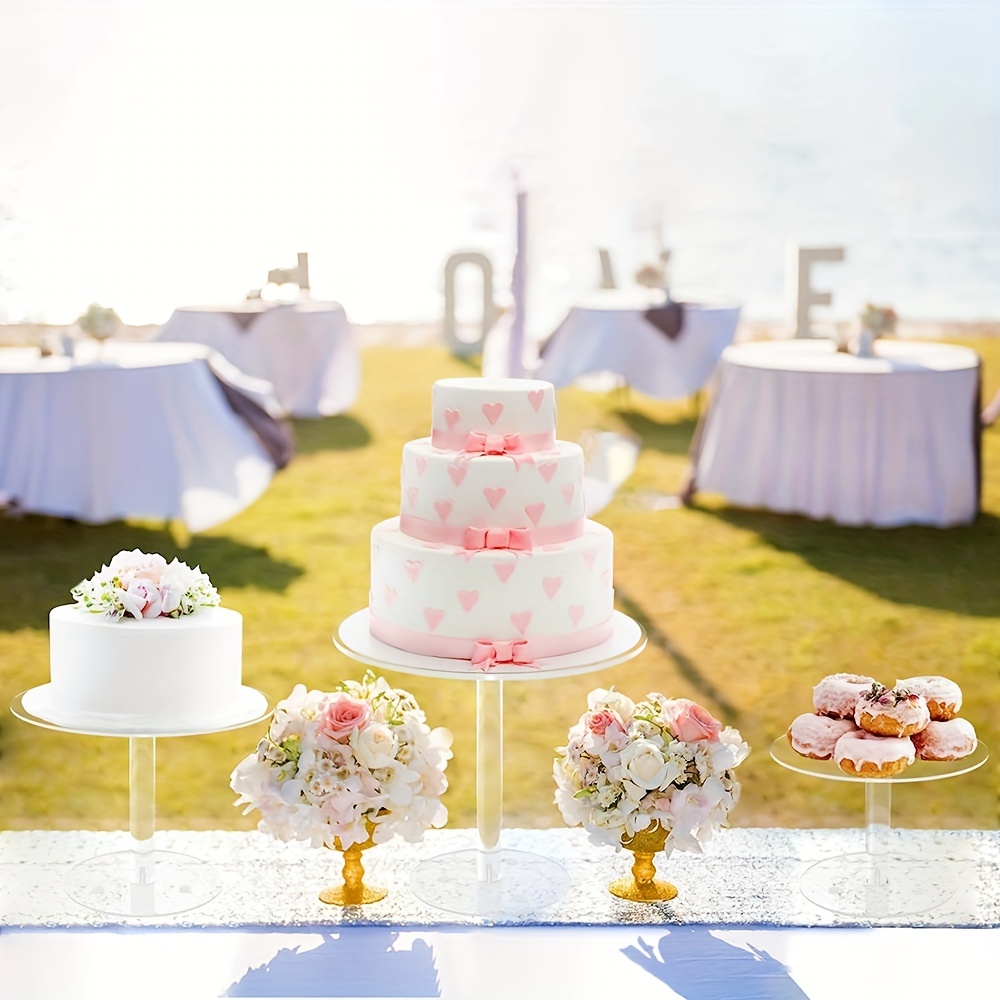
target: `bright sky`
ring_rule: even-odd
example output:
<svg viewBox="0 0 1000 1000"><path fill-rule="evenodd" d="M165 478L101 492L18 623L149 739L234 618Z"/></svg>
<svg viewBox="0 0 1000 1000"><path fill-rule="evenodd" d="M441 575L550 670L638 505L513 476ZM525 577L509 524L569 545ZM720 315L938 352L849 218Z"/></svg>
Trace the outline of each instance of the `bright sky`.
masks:
<svg viewBox="0 0 1000 1000"><path fill-rule="evenodd" d="M0 319L69 322L93 300L114 307L129 323L162 322L176 305L239 300L274 267L293 265L297 251L308 251L315 296L337 298L356 321L439 318L444 261L456 250L481 249L493 257L501 297L514 246L514 171L529 192L531 323L549 328L567 301L596 280L597 246L610 246L625 277L652 253L654 232L666 233L680 280L743 300L751 312L768 313L779 299L786 239L848 244L840 298L846 305L880 290L909 313L1000 314L1000 296L983 277L1000 249L1000 3L757 2L381 2L209 0L57 3L0 1L0 211L0 315ZM941 277L933 296L921 271Z"/></svg>

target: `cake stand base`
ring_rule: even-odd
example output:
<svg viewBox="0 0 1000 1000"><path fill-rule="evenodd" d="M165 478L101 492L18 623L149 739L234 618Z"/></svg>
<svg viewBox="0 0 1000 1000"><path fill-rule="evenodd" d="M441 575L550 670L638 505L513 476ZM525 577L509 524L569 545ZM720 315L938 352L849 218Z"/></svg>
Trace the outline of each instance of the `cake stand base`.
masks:
<svg viewBox="0 0 1000 1000"><path fill-rule="evenodd" d="M69 896L79 904L105 914L128 917L156 917L182 913L202 906L220 893L223 884L208 864L190 856L169 851L155 850L146 855L138 855L132 851L121 851L98 856L79 863L66 874L64 886Z"/></svg>
<svg viewBox="0 0 1000 1000"><path fill-rule="evenodd" d="M863 852L830 858L812 865L801 877L800 890L809 901L822 908L841 915L859 918L889 918L911 916L929 911L948 901L956 892L963 879L965 867L960 861L927 859L899 854L873 855Z"/></svg>
<svg viewBox="0 0 1000 1000"><path fill-rule="evenodd" d="M492 920L509 920L527 916L561 900L569 892L570 880L564 868L549 858L524 851L501 849L491 852L469 849L444 854L419 863L411 875L411 889L421 901L445 911Z"/></svg>

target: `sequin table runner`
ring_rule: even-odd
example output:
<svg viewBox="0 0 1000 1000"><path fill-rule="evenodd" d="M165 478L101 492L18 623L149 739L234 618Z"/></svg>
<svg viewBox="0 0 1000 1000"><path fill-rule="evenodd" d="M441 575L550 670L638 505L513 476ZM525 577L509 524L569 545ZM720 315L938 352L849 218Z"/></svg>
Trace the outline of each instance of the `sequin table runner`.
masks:
<svg viewBox="0 0 1000 1000"><path fill-rule="evenodd" d="M366 877L389 888L386 899L363 907L326 906L316 898L319 890L339 881L341 857L331 851L278 842L258 832L157 831L155 847L187 854L206 862L222 883L221 893L198 909L169 917L111 917L75 903L64 890L63 876L75 863L130 846L125 832L50 831L0 832L0 927L97 927L120 926L210 927L293 927L320 924L370 926L532 926L690 924L790 927L861 926L1000 927L1000 831L891 831L890 849L921 859L913 878L942 880L955 890L948 900L927 912L903 917L856 918L835 913L811 903L800 890L801 875L815 862L864 850L863 831L759 828L723 830L706 846L704 855L681 853L656 858L658 874L676 884L680 894L668 903L635 903L618 899L606 891L609 881L628 872L633 856L591 843L580 829L504 830L501 845L505 850L532 852L560 861L570 879L569 891L556 903L500 920L448 912L421 901L410 888L410 874L423 859L475 846L475 830L430 831L419 845L397 840L365 852Z"/></svg>

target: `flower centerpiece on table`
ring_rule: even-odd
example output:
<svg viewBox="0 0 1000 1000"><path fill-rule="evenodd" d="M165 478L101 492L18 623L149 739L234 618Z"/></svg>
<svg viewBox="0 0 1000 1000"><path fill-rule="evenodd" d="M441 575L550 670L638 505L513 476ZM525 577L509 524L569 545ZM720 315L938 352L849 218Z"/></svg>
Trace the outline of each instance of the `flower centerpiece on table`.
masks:
<svg viewBox="0 0 1000 1000"><path fill-rule="evenodd" d="M121 551L97 573L72 588L71 593L80 608L118 620L129 614L132 618L177 617L190 614L202 606L217 606L220 602L219 595L206 574L197 567L193 569L175 558L169 563L160 554L148 554L137 549L130 551Z"/></svg>
<svg viewBox="0 0 1000 1000"><path fill-rule="evenodd" d="M651 693L637 703L615 690L594 689L588 696L588 709L570 730L567 745L556 750L561 756L554 761L555 801L567 825L584 827L594 842L609 844L620 850L644 831L658 828L665 835L662 849L669 856L673 850L700 852L715 830L727 824L728 815L739 799L740 786L732 773L750 752L737 729L725 727L696 702Z"/></svg>
<svg viewBox="0 0 1000 1000"><path fill-rule="evenodd" d="M78 327L85 333L96 340L101 341L115 336L121 327L121 320L114 309L93 302L82 315L77 318L76 322Z"/></svg>
<svg viewBox="0 0 1000 1000"><path fill-rule="evenodd" d="M898 318L896 312L890 307L878 306L868 303L859 318L862 329L869 329L875 338L889 334L894 334Z"/></svg>
<svg viewBox="0 0 1000 1000"><path fill-rule="evenodd" d="M239 795L235 805L245 805L244 815L256 808L261 813L258 829L283 841L308 841L311 846L346 850L366 843L383 844L397 834L411 842L420 840L426 828L444 826L448 813L440 798L448 787L444 772L451 754L452 735L446 728L429 729L423 712L410 692L390 687L386 680L367 671L361 681L344 681L330 692L308 690L300 683L275 708L267 731L254 752L242 760L231 774L231 788Z"/></svg>

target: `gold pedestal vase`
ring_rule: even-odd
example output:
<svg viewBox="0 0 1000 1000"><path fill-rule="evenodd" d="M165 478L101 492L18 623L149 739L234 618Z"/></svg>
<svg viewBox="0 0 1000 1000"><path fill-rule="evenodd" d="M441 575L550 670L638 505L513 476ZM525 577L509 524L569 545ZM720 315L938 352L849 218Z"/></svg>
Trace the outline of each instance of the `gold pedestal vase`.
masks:
<svg viewBox="0 0 1000 1000"><path fill-rule="evenodd" d="M346 906L367 904L379 901L387 895L388 890L380 885L364 885L364 869L362 863L362 852L376 845L371 837L375 826L370 821L367 825L369 835L367 840L344 849L338 837L334 842L334 848L343 854L343 883L325 889L319 893L319 899L326 904Z"/></svg>
<svg viewBox="0 0 1000 1000"><path fill-rule="evenodd" d="M658 823L654 824L630 837L624 833L622 837L622 846L634 854L635 859L631 869L631 875L613 881L608 888L613 895L627 900L641 902L665 901L677 897L678 891L673 884L655 878L656 870L654 863L654 855L663 850L668 834Z"/></svg>

